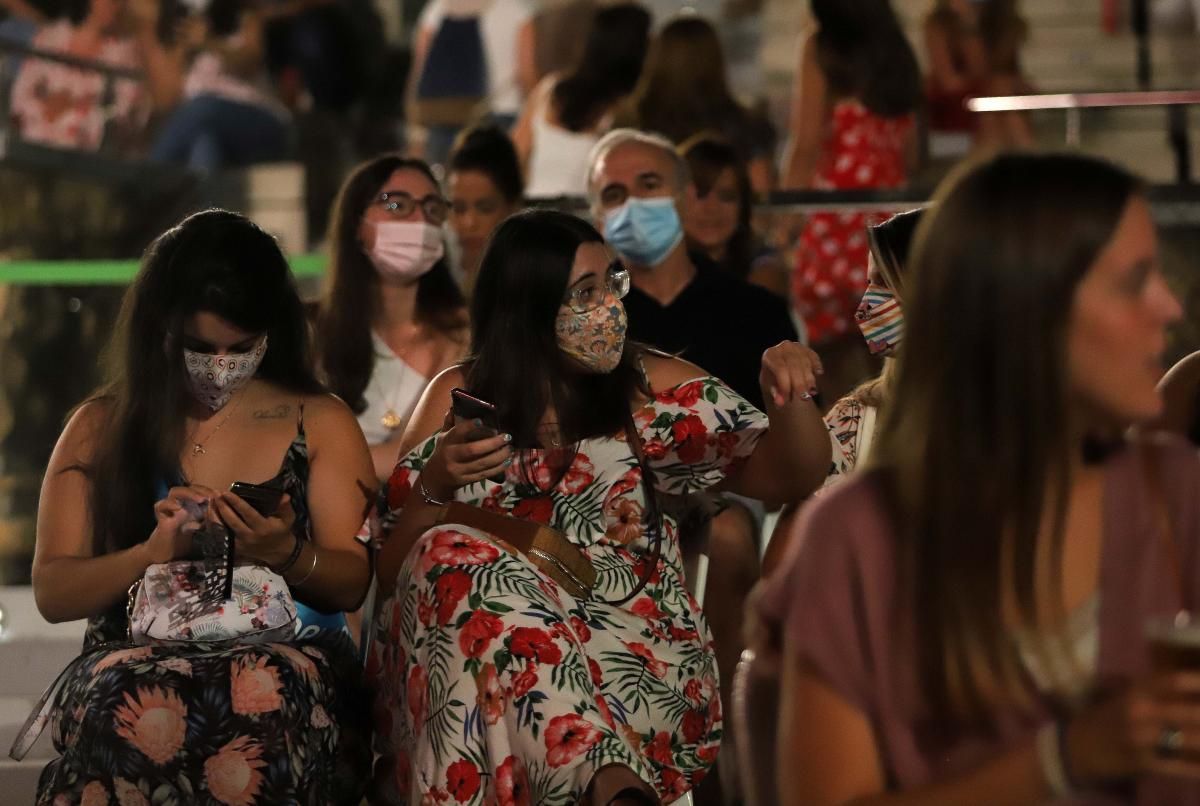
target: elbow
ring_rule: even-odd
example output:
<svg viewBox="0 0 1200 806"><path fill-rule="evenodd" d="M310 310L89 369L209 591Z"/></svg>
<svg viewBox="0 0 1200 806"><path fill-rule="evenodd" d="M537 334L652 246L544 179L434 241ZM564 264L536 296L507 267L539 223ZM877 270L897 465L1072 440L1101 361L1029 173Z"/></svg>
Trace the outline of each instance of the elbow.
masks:
<svg viewBox="0 0 1200 806"><path fill-rule="evenodd" d="M63 597L55 596L49 589L44 581L39 583L38 576L35 570L33 582L35 604L41 617L48 623L57 624L76 620L80 617L71 611L68 602L64 601Z"/></svg>

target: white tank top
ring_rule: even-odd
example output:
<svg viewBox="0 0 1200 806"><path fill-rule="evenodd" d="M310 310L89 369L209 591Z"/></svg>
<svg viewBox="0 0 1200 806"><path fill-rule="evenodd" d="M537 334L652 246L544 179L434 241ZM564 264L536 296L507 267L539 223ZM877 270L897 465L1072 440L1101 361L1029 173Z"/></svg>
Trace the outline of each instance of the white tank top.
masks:
<svg viewBox="0 0 1200 806"><path fill-rule="evenodd" d="M597 131L573 132L550 123L547 119L547 104L552 86L551 82L544 82L535 101L539 106L533 118L531 151L528 164L526 195L531 198L566 196L585 196L587 192L587 175L591 150L607 127L605 120Z"/></svg>
<svg viewBox="0 0 1200 806"><path fill-rule="evenodd" d="M394 353L379 335L372 331L372 339L375 356L374 370L363 394L367 407L357 418L369 446L380 444L399 434L428 382L427 378ZM384 418L390 411L402 419L399 428L391 429L384 425Z"/></svg>

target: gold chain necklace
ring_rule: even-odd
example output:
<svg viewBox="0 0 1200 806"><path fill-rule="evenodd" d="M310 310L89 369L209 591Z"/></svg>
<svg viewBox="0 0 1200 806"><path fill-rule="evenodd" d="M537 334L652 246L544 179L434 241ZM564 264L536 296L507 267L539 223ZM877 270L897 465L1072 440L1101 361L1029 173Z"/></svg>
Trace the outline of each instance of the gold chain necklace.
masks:
<svg viewBox="0 0 1200 806"><path fill-rule="evenodd" d="M193 457L201 456L206 454L205 444L211 440L223 427L229 420L240 403L242 396L240 392L236 394L236 401L229 407L225 416L212 431L204 439L193 442L191 453Z"/></svg>

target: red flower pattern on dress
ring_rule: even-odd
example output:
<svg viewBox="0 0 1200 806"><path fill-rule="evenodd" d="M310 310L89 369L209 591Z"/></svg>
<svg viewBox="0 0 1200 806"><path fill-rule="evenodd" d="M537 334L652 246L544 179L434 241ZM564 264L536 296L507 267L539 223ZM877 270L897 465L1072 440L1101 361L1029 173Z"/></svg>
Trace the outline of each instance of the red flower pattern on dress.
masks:
<svg viewBox="0 0 1200 806"><path fill-rule="evenodd" d="M474 764L467 760L463 759L450 764L447 773L447 791L460 803L465 803L472 799L480 788L481 778L479 771Z"/></svg>
<svg viewBox="0 0 1200 806"><path fill-rule="evenodd" d="M609 522L605 535L611 540L622 545L628 545L639 539L644 531L642 522L643 508L638 501L627 498L618 498L611 502L604 510Z"/></svg>
<svg viewBox="0 0 1200 806"><path fill-rule="evenodd" d="M472 585L471 577L465 572L460 569L454 569L439 576L434 587L434 594L437 605L437 614L438 624L445 625L449 623L460 602L470 590Z"/></svg>
<svg viewBox="0 0 1200 806"><path fill-rule="evenodd" d="M435 534L428 552L425 556L426 571L438 566L483 565L493 562L499 555L499 549L486 540L474 537L452 529L446 529Z"/></svg>
<svg viewBox="0 0 1200 806"><path fill-rule="evenodd" d="M669 767L663 769L661 774L662 784L662 788L665 794L664 802L668 802L682 798L691 788L687 778L682 775L678 770Z"/></svg>
<svg viewBox="0 0 1200 806"><path fill-rule="evenodd" d="M393 471L387 483L386 492L387 503L390 508L395 509L404 505L412 489L412 484L411 480L412 470L402 465L398 464Z"/></svg>
<svg viewBox="0 0 1200 806"><path fill-rule="evenodd" d="M708 726L707 714L705 710L690 710L683 716L682 727L682 731L686 741L693 744L698 743L707 733L709 725Z"/></svg>
<svg viewBox="0 0 1200 806"><path fill-rule="evenodd" d="M495 770L495 781L497 806L531 806L529 788L526 770L522 761L514 756L510 756Z"/></svg>
<svg viewBox="0 0 1200 806"><path fill-rule="evenodd" d="M695 406L703 394L704 384L703 380L695 380L664 391L655 398L661 403L672 404L689 409Z"/></svg>
<svg viewBox="0 0 1200 806"><path fill-rule="evenodd" d="M407 692L409 712L411 716L414 729L419 732L424 723L426 714L428 677L424 668L420 666L414 666L410 673L407 685Z"/></svg>
<svg viewBox="0 0 1200 806"><path fill-rule="evenodd" d="M475 611L470 616L459 632L459 646L467 658L480 658L487 650L493 639L498 637L502 634L504 627L503 622L495 615L482 611Z"/></svg>
<svg viewBox="0 0 1200 806"><path fill-rule="evenodd" d="M693 678L686 683L684 689L684 696L692 702L700 703L703 699L703 692L701 684L699 680Z"/></svg>
<svg viewBox="0 0 1200 806"><path fill-rule="evenodd" d="M694 414L689 414L675 422L672 426L672 435L675 443L677 455L682 462L689 464L700 462L704 457L706 451L708 430L703 421Z"/></svg>
<svg viewBox="0 0 1200 806"><path fill-rule="evenodd" d="M577 495L583 491L595 481L595 468L587 456L582 453L577 453L570 467L563 476L557 488L560 493L567 495Z"/></svg>
<svg viewBox="0 0 1200 806"><path fill-rule="evenodd" d="M648 670L656 677L660 679L664 678L668 668L667 664L656 658L652 651L642 643L624 643L630 652L642 659Z"/></svg>
<svg viewBox="0 0 1200 806"><path fill-rule="evenodd" d="M547 497L540 496L522 499L514 508L512 513L514 517L545 524L549 524L553 516L553 501Z"/></svg>
<svg viewBox="0 0 1200 806"><path fill-rule="evenodd" d="M645 754L652 760L660 764L667 765L673 765L674 759L671 744L671 735L665 731L658 731L653 737L645 746Z"/></svg>
<svg viewBox="0 0 1200 806"><path fill-rule="evenodd" d="M534 663L529 662L523 671L518 674L513 680L512 693L514 699L524 696L531 691L538 681L538 675Z"/></svg>
<svg viewBox="0 0 1200 806"><path fill-rule="evenodd" d="M545 630L539 628L519 627L512 631L509 647L511 654L515 657L532 659L538 663L553 665L559 664L562 659L561 651L554 641L552 635Z"/></svg>
<svg viewBox="0 0 1200 806"><path fill-rule="evenodd" d="M577 714L566 714L554 717L546 728L544 741L547 752L547 762L550 767L562 767L584 753L598 742L603 735L600 730Z"/></svg>
<svg viewBox="0 0 1200 806"><path fill-rule="evenodd" d="M643 454L649 460L655 461L663 459L667 453L667 445L658 437L656 436L643 443Z"/></svg>
<svg viewBox="0 0 1200 806"><path fill-rule="evenodd" d="M636 600L630 609L632 613L644 619L654 621L661 620L665 617L655 601L648 596L643 596Z"/></svg>
<svg viewBox="0 0 1200 806"><path fill-rule="evenodd" d="M570 617L570 626L575 635L581 643L586 644L591 640L591 631L587 624L582 619L577 616Z"/></svg>

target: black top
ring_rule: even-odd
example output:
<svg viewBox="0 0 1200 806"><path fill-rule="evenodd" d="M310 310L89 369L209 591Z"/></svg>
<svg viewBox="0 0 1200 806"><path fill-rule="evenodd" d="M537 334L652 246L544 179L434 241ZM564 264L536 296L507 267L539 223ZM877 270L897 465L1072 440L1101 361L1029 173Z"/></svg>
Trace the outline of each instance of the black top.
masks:
<svg viewBox="0 0 1200 806"><path fill-rule="evenodd" d="M707 257L692 252L690 256L698 271L696 278L666 307L634 286L623 301L629 318L629 338L691 361L721 380L758 408L764 409L764 402L758 381L763 351L783 341L795 341L798 337L785 301L772 293L720 269Z"/></svg>

